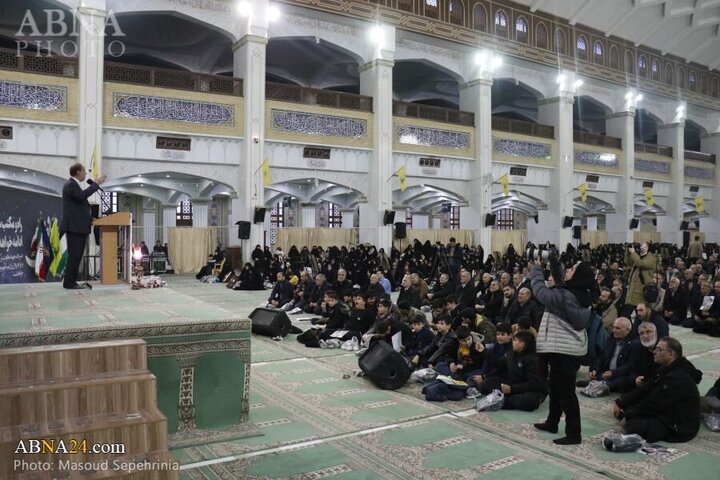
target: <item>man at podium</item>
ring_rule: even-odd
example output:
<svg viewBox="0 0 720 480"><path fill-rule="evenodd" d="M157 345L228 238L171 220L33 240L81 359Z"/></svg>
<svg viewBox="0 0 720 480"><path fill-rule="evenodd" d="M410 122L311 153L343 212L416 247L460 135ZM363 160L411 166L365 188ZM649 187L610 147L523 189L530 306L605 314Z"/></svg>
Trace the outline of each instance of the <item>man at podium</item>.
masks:
<svg viewBox="0 0 720 480"><path fill-rule="evenodd" d="M62 286L67 289L82 289L87 288L77 283L78 270L85 250L86 240L91 231L92 217L91 208L88 198L99 189L101 184L105 182L107 176L103 175L95 178L95 182L87 181L91 184L85 190L82 185L86 178L86 168L80 163L75 163L69 168L70 177L63 187L62 194L62 216L59 229L61 235L66 234L68 254L68 261Z"/></svg>

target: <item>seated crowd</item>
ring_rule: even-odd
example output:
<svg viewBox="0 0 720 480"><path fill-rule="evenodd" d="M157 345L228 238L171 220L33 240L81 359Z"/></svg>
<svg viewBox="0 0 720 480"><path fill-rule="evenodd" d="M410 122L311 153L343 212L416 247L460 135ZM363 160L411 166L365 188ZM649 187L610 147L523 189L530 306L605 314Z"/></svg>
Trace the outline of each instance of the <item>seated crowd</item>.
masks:
<svg viewBox="0 0 720 480"><path fill-rule="evenodd" d="M542 266L546 282L531 282L531 268L542 263L509 247L505 255L491 255L483 262L483 248L460 247L452 240L448 246L415 243L402 252L393 249L389 258L375 247L291 249L289 255L268 255L258 248L253 254L255 265L244 266L255 271L255 284L270 272L275 278L267 307L281 308L291 314L303 312L315 316L312 327L297 338L308 346L363 351L379 341L390 342L400 332L400 351L414 368L427 368L467 383L467 390L458 390L436 382L424 386L427 400L456 400L500 390L505 396L503 408L533 411L553 392L552 373L548 381L547 350L540 349L540 341L547 343L553 305L547 304L554 289L569 289L568 279L582 271L590 279L583 292L586 301L573 308L590 312L590 320L567 319L579 337L585 338L588 325L594 317L606 333L596 352L584 345L584 362L589 368L589 380L577 383L582 387L590 381L602 382L607 391L620 393L613 412L627 432L640 434L649 441L689 441L699 432L701 400L698 387L702 374L683 355L682 345L669 335L669 324L690 328L697 333L720 337L720 269L716 278L717 252L709 247L699 258L687 258L687 250L667 245L606 245L596 249L571 247ZM718 383L701 404L706 411L718 411ZM557 431L556 427L547 423L535 425L542 430ZM242 272L232 287L244 289ZM390 293L398 290L397 303L392 303Z"/></svg>

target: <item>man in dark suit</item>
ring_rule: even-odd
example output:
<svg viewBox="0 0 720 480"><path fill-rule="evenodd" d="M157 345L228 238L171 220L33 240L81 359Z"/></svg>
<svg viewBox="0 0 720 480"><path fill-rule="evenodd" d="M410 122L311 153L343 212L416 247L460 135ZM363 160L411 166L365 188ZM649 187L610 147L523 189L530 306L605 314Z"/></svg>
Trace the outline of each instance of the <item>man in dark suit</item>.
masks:
<svg viewBox="0 0 720 480"><path fill-rule="evenodd" d="M85 167L79 163L75 163L69 170L71 176L65 184L62 191L62 218L60 224L60 234L66 234L68 254L68 261L65 271L63 287L67 289L81 289L86 288L77 283L78 270L83 256L87 237L91 231L92 218L91 213L91 207L88 201L89 197L98 190L100 185L105 182L106 176L102 175L96 178L94 183L85 190L82 185L87 175Z"/></svg>

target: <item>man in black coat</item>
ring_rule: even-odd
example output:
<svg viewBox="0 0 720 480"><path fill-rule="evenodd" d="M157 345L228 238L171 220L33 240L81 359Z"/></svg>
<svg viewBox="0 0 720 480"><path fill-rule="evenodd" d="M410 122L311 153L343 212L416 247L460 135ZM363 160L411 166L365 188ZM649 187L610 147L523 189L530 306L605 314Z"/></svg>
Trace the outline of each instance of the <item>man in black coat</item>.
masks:
<svg viewBox="0 0 720 480"><path fill-rule="evenodd" d="M92 217L92 211L88 198L99 189L101 184L105 182L107 176L103 175L96 178L94 182L85 190L81 183L85 181L87 173L85 167L80 163L75 163L70 168L70 177L63 187L62 194L62 216L59 228L60 235L66 234L68 259L63 282L63 288L70 289L84 289L85 287L77 283L78 270L84 253L87 237L91 231Z"/></svg>
<svg viewBox="0 0 720 480"><path fill-rule="evenodd" d="M294 288L290 283L286 281L285 274L282 272L278 272L276 276L277 280L271 292L267 306L270 308L281 308L293 300L294 294Z"/></svg>
<svg viewBox="0 0 720 480"><path fill-rule="evenodd" d="M627 433L639 435L649 442L667 441L672 442L685 442L694 438L700 429L700 397L697 385L701 381L702 372L696 369L682 354L682 345L673 337L664 337L659 340L654 352L654 359L659 367L652 379L633 391L617 399L613 411L615 417L622 420Z"/></svg>
<svg viewBox="0 0 720 480"><path fill-rule="evenodd" d="M456 289L455 296L457 297L460 310L467 308L474 308L476 298L475 293L475 286L472 280L470 272L463 270L460 274L460 283Z"/></svg>
<svg viewBox="0 0 720 480"><path fill-rule="evenodd" d="M631 366L631 359L638 342L631 340L630 336L631 326L630 320L624 317L619 317L614 321L612 335L608 338L605 346L602 352L595 360L590 372L590 379L595 380L604 381L607 385L610 392L616 392L621 391L621 387L626 386L630 374Z"/></svg>
<svg viewBox="0 0 720 480"><path fill-rule="evenodd" d="M675 277L670 279L669 286L665 293L663 305L663 315L666 321L674 325L680 325L686 318L687 311L689 300L684 287L682 286L679 278Z"/></svg>

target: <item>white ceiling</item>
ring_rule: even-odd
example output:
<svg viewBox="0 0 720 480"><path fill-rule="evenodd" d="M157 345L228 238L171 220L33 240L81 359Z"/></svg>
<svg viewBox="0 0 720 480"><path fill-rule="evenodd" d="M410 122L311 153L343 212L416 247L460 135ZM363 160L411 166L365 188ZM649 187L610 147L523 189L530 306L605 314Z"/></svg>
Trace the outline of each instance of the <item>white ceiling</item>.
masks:
<svg viewBox="0 0 720 480"><path fill-rule="evenodd" d="M571 25L584 25L603 32L608 36L615 36L632 42L637 46L644 45L679 57L714 69L720 68L720 0L522 0L514 0L515 2L529 7L532 12L539 11L568 20Z"/></svg>

